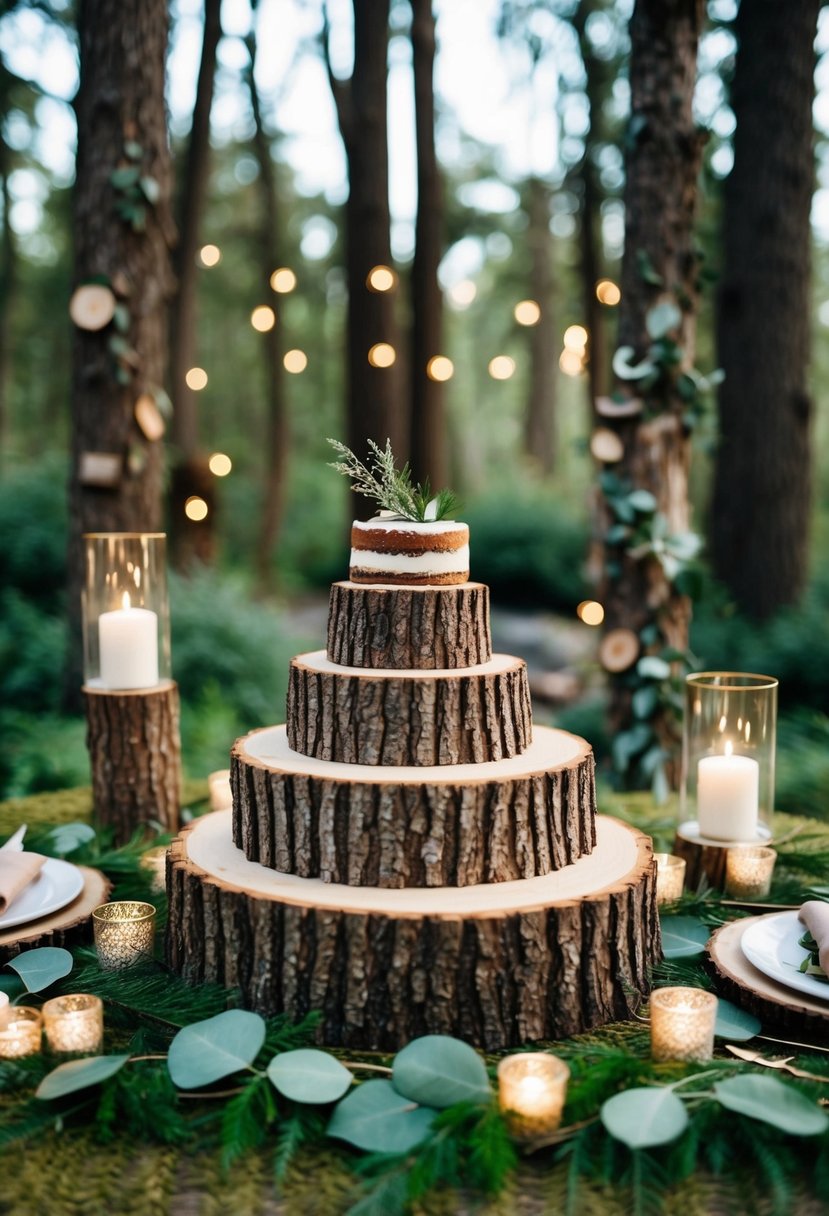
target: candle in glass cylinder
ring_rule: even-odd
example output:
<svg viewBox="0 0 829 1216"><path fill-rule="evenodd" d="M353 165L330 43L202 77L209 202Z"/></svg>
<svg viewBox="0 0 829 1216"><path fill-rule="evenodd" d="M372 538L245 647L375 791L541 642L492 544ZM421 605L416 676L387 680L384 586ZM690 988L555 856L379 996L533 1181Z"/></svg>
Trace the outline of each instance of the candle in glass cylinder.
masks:
<svg viewBox="0 0 829 1216"><path fill-rule="evenodd" d="M658 1062L673 1061L704 1061L712 1059L714 1032L718 1002L715 995L700 989L688 987L655 988L650 997L651 1050L653 1059Z"/></svg>
<svg viewBox="0 0 829 1216"><path fill-rule="evenodd" d="M685 859L677 856L665 853L655 853L654 858L657 868L656 891L658 905L677 901L683 895L686 865Z"/></svg>
<svg viewBox="0 0 829 1216"><path fill-rule="evenodd" d="M22 1057L37 1053L41 1048L42 1022L40 1011L31 1007L19 1006L7 1006L0 1014L0 1058L9 1059Z"/></svg>
<svg viewBox="0 0 829 1216"><path fill-rule="evenodd" d="M99 1054L103 1039L103 1005L101 999L91 994L70 994L50 999L44 1003L42 1013L47 1043L52 1051L58 1053Z"/></svg>
<svg viewBox="0 0 829 1216"><path fill-rule="evenodd" d="M777 854L773 848L761 846L728 849L726 859L726 893L734 898L741 899L763 898L769 894Z"/></svg>
<svg viewBox="0 0 829 1216"><path fill-rule="evenodd" d="M121 609L102 613L98 619L101 685L108 690L126 690L153 687L159 683L158 646L158 615L151 610L131 607L129 593L124 592Z"/></svg>
<svg viewBox="0 0 829 1216"><path fill-rule="evenodd" d="M757 833L759 800L759 763L751 757L732 754L732 744L726 741L724 754L703 757L698 761L697 811L700 836L716 840L731 841L749 841L755 838Z"/></svg>
<svg viewBox="0 0 829 1216"><path fill-rule="evenodd" d="M506 1056L497 1066L499 1105L505 1116L511 1134L522 1139L533 1139L553 1132L560 1126L570 1068L560 1059L543 1051Z"/></svg>

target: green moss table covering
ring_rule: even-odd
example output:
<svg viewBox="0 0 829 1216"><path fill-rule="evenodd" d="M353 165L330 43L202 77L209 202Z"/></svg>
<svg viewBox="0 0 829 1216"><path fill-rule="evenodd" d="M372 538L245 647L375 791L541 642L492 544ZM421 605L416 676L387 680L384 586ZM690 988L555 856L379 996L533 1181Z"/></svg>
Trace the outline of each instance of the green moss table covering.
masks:
<svg viewBox="0 0 829 1216"><path fill-rule="evenodd" d="M829 1190L829 1053L771 1042L742 1011L721 1004L718 1051L706 1065L653 1064L645 1008L636 1019L548 1046L570 1066L571 1078L562 1128L545 1143L520 1150L510 1139L494 1098L495 1057L482 1058L457 1040L415 1043L392 1057L318 1050L314 1016L298 1026L234 1009L237 994L213 987L188 987L154 962L121 973L101 972L91 949L80 946L67 955L32 957L0 972L0 987L34 1004L62 992L93 992L105 1000L105 1059L61 1067L46 1055L0 1064L0 1147L7 1149L0 1203L3 1215L117 1213L129 1216L214 1213L391 1216L396 1212L573 1213L683 1212L821 1213ZM69 826L88 817L88 790L0 804L0 838L27 821L32 845L102 869L114 883L114 898L150 899L166 911L139 862L144 845L116 849ZM654 983L711 986L701 953L709 931L742 912L710 894L687 897L663 919L670 956L655 972ZM777 835L785 837L770 902L797 903L829 874L829 828L781 817ZM603 800L603 808L657 835L673 830L643 799ZM187 791L194 811L205 809L203 786ZM772 1066L775 1056L791 1056L786 1072Z"/></svg>

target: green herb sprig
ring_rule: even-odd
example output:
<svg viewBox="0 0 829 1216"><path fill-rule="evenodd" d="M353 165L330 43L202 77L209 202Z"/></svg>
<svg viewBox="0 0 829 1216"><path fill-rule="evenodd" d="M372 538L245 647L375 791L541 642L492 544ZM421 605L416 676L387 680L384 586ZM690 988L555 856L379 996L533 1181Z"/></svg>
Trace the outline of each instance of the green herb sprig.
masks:
<svg viewBox="0 0 829 1216"><path fill-rule="evenodd" d="M413 484L408 462L398 471L389 439L384 450L373 440L369 440L370 455L368 465L362 463L347 446L329 437L328 442L341 458L328 466L351 479L351 489L378 503L380 508L401 519L416 522L430 522L450 518L460 509L460 503L453 491L444 488L433 495L428 478L422 483Z"/></svg>

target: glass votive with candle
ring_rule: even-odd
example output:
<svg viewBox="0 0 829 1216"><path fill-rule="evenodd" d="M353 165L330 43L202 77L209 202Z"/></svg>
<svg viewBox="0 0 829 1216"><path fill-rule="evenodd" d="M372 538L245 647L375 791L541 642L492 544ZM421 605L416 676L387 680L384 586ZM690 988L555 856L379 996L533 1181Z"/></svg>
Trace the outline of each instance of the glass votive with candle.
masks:
<svg viewBox="0 0 829 1216"><path fill-rule="evenodd" d="M82 596L84 647L84 676L86 685L107 691L124 691L154 688L170 679L170 617L166 562L166 536L162 533L94 533L85 535L85 584Z"/></svg>
<svg viewBox="0 0 829 1216"><path fill-rule="evenodd" d="M705 1061L712 1058L715 1025L718 1002L714 994L697 988L687 987L667 987L652 990L650 1001L651 1053L656 1062L676 1061Z"/></svg>
<svg viewBox="0 0 829 1216"><path fill-rule="evenodd" d="M497 1070L499 1107L505 1116L510 1133L518 1139L536 1139L555 1131L560 1125L570 1071L566 1063L554 1055L542 1052L531 1052L508 1056L501 1060Z"/></svg>
<svg viewBox="0 0 829 1216"><path fill-rule="evenodd" d="M690 675L686 678L679 836L708 845L764 844L771 838L774 803L777 692L777 679L756 673L704 672Z"/></svg>
<svg viewBox="0 0 829 1216"><path fill-rule="evenodd" d="M103 1041L103 1003L99 997L89 994L69 994L53 998L45 1002L42 1009L43 1025L48 1046L53 1053L99 1054Z"/></svg>
<svg viewBox="0 0 829 1216"><path fill-rule="evenodd" d="M654 858L657 870L656 888L657 904L660 905L675 902L682 896L684 888L686 865L685 859L671 854L663 853L655 853Z"/></svg>
<svg viewBox="0 0 829 1216"><path fill-rule="evenodd" d="M743 846L727 849L726 862L726 894L734 898L741 899L760 899L769 894L777 854L774 849L766 846Z"/></svg>
<svg viewBox="0 0 829 1216"><path fill-rule="evenodd" d="M152 958L153 953L156 909L152 904L136 901L118 901L98 906L92 913L94 937L99 963L102 969L111 970L123 968Z"/></svg>
<svg viewBox="0 0 829 1216"><path fill-rule="evenodd" d="M35 1007L7 1005L0 1013L0 1059L14 1059L37 1053L41 1050L42 1020L40 1011Z"/></svg>

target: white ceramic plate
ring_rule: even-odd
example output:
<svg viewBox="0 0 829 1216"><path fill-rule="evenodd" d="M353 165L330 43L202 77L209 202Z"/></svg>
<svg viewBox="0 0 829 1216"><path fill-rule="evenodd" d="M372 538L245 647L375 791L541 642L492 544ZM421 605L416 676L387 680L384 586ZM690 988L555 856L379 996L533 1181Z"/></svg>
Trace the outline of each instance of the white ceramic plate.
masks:
<svg viewBox="0 0 829 1216"><path fill-rule="evenodd" d="M829 1002L829 983L815 976L801 973L799 967L805 955L805 949L797 943L807 930L798 917L798 912L793 910L763 916L748 928L742 936L741 943L743 952L750 962L765 975L790 988Z"/></svg>
<svg viewBox="0 0 829 1216"><path fill-rule="evenodd" d="M44 917L65 907L79 895L84 885L83 873L76 866L64 860L48 858L39 875L12 903L0 919L0 932Z"/></svg>

